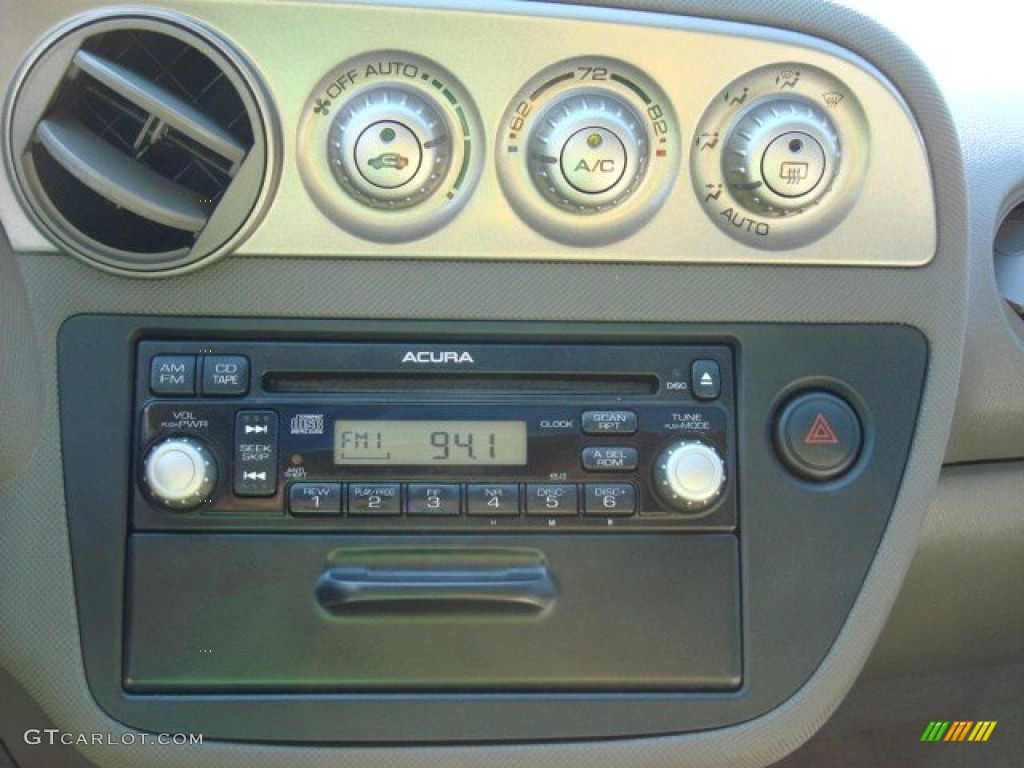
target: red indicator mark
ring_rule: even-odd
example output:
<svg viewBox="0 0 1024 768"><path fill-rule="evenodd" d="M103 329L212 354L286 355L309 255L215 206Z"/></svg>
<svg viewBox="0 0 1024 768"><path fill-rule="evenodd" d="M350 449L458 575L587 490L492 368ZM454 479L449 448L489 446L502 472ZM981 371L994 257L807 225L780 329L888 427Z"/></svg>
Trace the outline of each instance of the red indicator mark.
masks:
<svg viewBox="0 0 1024 768"><path fill-rule="evenodd" d="M822 413L818 413L804 441L808 445L834 445L840 442L835 433L831 425Z"/></svg>

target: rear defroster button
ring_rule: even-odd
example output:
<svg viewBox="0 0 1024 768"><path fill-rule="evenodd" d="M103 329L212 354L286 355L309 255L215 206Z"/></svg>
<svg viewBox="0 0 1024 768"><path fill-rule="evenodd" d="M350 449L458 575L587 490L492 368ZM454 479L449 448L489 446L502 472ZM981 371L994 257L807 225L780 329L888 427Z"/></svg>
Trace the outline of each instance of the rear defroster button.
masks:
<svg viewBox="0 0 1024 768"><path fill-rule="evenodd" d="M822 391L813 391L797 395L784 406L777 419L775 430L776 447L780 458L788 470L805 479L823 481L836 479L849 470L861 452L863 437L860 422L855 411L845 400L834 394Z"/></svg>

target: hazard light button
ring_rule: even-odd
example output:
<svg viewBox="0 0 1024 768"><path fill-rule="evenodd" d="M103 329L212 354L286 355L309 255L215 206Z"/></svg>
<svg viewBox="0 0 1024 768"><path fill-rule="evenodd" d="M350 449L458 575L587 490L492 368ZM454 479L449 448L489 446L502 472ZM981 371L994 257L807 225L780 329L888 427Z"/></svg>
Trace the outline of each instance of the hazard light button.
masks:
<svg viewBox="0 0 1024 768"><path fill-rule="evenodd" d="M861 424L854 409L843 399L833 393L813 391L800 394L788 401L779 414L775 429L776 446L779 457L789 470L802 478L818 481L834 480L847 472L857 459L861 451L863 439Z"/></svg>

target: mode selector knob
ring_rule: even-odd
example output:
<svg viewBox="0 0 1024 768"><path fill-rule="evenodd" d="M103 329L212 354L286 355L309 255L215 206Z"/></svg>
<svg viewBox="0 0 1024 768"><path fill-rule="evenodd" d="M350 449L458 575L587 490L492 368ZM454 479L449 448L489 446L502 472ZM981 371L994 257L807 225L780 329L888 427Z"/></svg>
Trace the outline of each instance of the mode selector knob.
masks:
<svg viewBox="0 0 1024 768"><path fill-rule="evenodd" d="M367 206L394 210L408 208L422 203L436 191L445 179L452 161L453 147L452 132L438 105L420 93L399 85L388 84L371 87L343 104L332 124L328 149L328 158L336 180L352 197Z"/></svg>
<svg viewBox="0 0 1024 768"><path fill-rule="evenodd" d="M724 175L734 194L750 210L761 215L780 217L797 213L817 203L828 192L837 173L840 159L840 146L836 132L828 116L816 105L800 99L771 97L742 114L730 132L722 159Z"/></svg>
<svg viewBox="0 0 1024 768"><path fill-rule="evenodd" d="M216 482L217 476L216 462L210 450L200 440L184 437L177 437L164 440L151 448L145 459L144 479L149 492L158 502L171 509L186 509L196 506L209 496Z"/></svg>
<svg viewBox="0 0 1024 768"><path fill-rule="evenodd" d="M681 511L699 511L709 506L719 498L725 486L726 477L724 462L715 449L702 441L681 441L671 445L660 454L655 464L655 483L658 494L670 506Z"/></svg>
<svg viewBox="0 0 1024 768"><path fill-rule="evenodd" d="M629 105L615 95L596 89L568 93L553 102L535 124L529 140L531 174L538 189L552 204L575 213L596 213L623 202L634 190L646 171L648 140L644 124Z"/></svg>

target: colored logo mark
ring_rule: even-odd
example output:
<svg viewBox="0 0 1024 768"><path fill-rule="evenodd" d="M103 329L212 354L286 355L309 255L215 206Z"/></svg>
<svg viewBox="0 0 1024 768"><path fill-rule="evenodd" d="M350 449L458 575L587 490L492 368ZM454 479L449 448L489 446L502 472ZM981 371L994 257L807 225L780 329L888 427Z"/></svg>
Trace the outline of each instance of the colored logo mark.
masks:
<svg viewBox="0 0 1024 768"><path fill-rule="evenodd" d="M966 741L979 742L988 741L998 721L931 721L921 737L921 741L935 742L939 741L954 742L961 742Z"/></svg>

